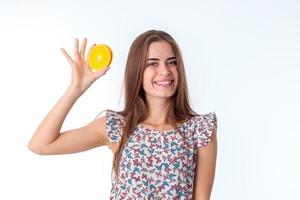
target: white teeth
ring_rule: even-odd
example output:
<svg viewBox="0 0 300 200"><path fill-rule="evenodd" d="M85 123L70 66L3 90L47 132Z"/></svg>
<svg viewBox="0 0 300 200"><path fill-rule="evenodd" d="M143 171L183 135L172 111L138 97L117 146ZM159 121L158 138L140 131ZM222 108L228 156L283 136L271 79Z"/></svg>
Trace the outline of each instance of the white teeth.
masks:
<svg viewBox="0 0 300 200"><path fill-rule="evenodd" d="M171 84L172 81L163 81L161 82L155 82L156 84L161 85L167 85Z"/></svg>

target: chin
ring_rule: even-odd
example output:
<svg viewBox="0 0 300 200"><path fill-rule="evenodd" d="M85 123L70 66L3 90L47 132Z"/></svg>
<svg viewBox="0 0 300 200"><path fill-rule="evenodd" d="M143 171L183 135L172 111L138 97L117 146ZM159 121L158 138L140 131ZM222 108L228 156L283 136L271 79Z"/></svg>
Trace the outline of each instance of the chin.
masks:
<svg viewBox="0 0 300 200"><path fill-rule="evenodd" d="M149 94L147 95L153 97L158 98L170 98L174 95L176 91L175 92L165 93L155 93Z"/></svg>

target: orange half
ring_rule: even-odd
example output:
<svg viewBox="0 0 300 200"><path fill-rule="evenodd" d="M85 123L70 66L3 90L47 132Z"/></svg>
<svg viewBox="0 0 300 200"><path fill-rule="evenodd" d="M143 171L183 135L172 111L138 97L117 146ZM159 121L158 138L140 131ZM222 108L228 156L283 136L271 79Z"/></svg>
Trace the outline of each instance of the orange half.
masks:
<svg viewBox="0 0 300 200"><path fill-rule="evenodd" d="M91 48L88 58L88 62L90 67L93 71L98 71L103 69L107 67L111 64L112 58L112 51L108 45L102 44L98 44Z"/></svg>

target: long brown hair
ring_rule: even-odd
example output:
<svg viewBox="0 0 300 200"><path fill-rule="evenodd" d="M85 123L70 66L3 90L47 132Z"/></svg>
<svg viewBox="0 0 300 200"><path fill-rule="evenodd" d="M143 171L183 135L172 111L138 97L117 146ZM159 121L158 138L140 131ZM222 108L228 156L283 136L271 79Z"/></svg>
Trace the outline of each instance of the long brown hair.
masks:
<svg viewBox="0 0 300 200"><path fill-rule="evenodd" d="M119 175L119 163L121 158L121 154L128 139L136 126L147 118L148 109L146 104L145 93L142 86L143 77L149 46L152 42L161 41L165 41L170 44L176 57L179 77L178 78L178 86L177 90L171 98L171 107L169 105L168 118L174 128L177 128L177 124L186 121L188 117L196 115L198 114L192 110L189 101L188 91L182 56L179 47L173 38L166 32L158 30L149 30L138 36L133 42L130 48L127 59L124 81L125 93L125 107L123 111L117 112L124 117L124 124L122 136L118 147L115 153L113 161L113 168L118 181Z"/></svg>

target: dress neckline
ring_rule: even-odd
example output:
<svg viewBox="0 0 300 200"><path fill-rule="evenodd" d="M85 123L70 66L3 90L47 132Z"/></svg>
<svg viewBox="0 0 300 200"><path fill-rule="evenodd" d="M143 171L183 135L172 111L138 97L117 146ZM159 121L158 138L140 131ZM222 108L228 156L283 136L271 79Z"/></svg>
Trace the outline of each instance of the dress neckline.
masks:
<svg viewBox="0 0 300 200"><path fill-rule="evenodd" d="M176 128L174 128L166 130L152 129L144 126L140 123L138 124L138 128L147 132L158 133L171 133L176 132L183 128L188 122L192 117L189 117L189 118Z"/></svg>

